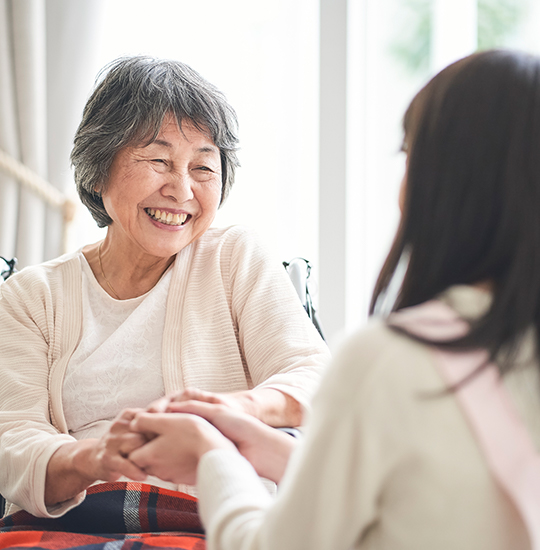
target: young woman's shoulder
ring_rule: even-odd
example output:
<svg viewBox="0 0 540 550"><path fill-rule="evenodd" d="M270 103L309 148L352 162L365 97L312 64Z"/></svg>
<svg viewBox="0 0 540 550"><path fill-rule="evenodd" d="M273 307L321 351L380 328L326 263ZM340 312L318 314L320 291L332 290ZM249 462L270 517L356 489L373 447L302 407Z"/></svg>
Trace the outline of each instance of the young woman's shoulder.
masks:
<svg viewBox="0 0 540 550"><path fill-rule="evenodd" d="M337 388L342 392L374 391L411 396L419 391L440 391L443 386L442 380L435 368L433 355L430 348L388 327L383 320L376 319L370 321L367 325L347 338L338 348L331 368L333 372L328 378L335 380Z"/></svg>

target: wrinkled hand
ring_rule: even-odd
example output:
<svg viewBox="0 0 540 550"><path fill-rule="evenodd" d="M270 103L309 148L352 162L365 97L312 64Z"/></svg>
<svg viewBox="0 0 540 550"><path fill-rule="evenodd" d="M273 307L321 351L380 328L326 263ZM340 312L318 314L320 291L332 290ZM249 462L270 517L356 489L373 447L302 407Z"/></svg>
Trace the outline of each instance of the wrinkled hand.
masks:
<svg viewBox="0 0 540 550"><path fill-rule="evenodd" d="M138 410L125 410L113 422L108 431L99 439L84 439L67 443L59 447L52 455L48 462L45 483L45 502L47 506L52 506L72 498L97 481L103 481L114 482L122 476L138 481L144 481L147 477L145 472L127 458L130 452L149 441L143 434L130 432L129 425Z"/></svg>
<svg viewBox="0 0 540 550"><path fill-rule="evenodd" d="M145 472L128 459L129 454L136 449L147 443L149 438L142 433L134 432L130 428L130 423L141 409L126 409L119 414L110 426L108 431L98 440L94 454L97 479L105 481L115 481L122 476L138 481L142 481L147 478Z"/></svg>
<svg viewBox="0 0 540 550"><path fill-rule="evenodd" d="M174 414L154 412L138 412L130 423L130 430L144 434L148 442L144 446L134 449L129 455L129 460L147 473L156 476L165 481L194 485L196 481L196 475L199 459L210 450L218 448L228 449L236 451L234 445L229 441L213 426L205 420L197 416L184 414Z"/></svg>
<svg viewBox="0 0 540 550"><path fill-rule="evenodd" d="M215 404L192 400L191 401L171 402L168 407L169 412L195 414L205 419L218 429L222 434L235 444L238 450L253 466L259 475L279 483L287 465L290 455L296 444L296 440L293 437L271 427L248 414L221 404Z"/></svg>

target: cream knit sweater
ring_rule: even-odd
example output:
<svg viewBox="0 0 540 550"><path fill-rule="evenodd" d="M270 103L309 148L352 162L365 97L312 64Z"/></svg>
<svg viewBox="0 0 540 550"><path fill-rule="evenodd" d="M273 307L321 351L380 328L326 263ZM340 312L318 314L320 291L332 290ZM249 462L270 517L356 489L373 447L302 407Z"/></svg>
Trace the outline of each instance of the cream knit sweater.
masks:
<svg viewBox="0 0 540 550"><path fill-rule="evenodd" d="M512 504L495 481L466 418L453 394L440 395L445 383L436 367L430 348L391 330L380 321L375 321L349 339L327 372L314 401L305 436L294 453L275 500L265 491L250 464L237 453L216 449L204 455L198 469L199 510L206 530L208 550L469 550L528 550L530 546L524 526ZM536 446L540 451L540 381L534 342L526 338L516 359L521 366L506 377L504 381ZM486 309L486 294L471 287L453 287L443 299L464 318L475 318Z"/></svg>
<svg viewBox="0 0 540 550"><path fill-rule="evenodd" d="M165 391L170 392L189 386L215 392L234 392L262 386L277 389L292 396L306 408L319 383L322 371L329 359L329 352L306 315L283 268L267 256L249 230L240 226L226 229L212 229L177 255L170 285L163 338L162 362ZM22 271L0 287L0 491L8 500L37 516L57 517L82 501L84 493L52 510L44 505L45 476L48 460L58 447L73 440L68 431L62 408L62 386L67 363L80 341L82 328L80 255L74 253Z"/></svg>

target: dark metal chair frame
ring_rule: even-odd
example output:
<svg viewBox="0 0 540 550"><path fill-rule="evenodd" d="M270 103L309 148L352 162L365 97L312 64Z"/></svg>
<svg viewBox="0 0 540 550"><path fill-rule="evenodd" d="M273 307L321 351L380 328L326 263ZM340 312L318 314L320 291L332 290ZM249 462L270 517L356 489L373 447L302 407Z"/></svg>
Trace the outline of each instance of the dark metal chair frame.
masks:
<svg viewBox="0 0 540 550"><path fill-rule="evenodd" d="M18 270L16 270L17 259L13 257L10 261L0 255L0 278L5 281ZM4 516L6 504L5 500L0 493L0 518Z"/></svg>

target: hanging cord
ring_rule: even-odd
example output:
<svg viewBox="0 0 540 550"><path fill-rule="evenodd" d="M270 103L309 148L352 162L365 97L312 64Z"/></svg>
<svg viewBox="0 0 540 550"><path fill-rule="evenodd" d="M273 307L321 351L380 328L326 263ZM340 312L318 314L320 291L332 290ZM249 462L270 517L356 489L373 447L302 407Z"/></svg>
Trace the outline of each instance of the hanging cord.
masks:
<svg viewBox="0 0 540 550"><path fill-rule="evenodd" d="M64 253L67 249L67 233L68 225L73 219L75 212L75 203L69 199L55 187L19 161L15 159L4 151L0 149L0 170L12 177L39 196L50 206L60 209L63 214L63 247Z"/></svg>

